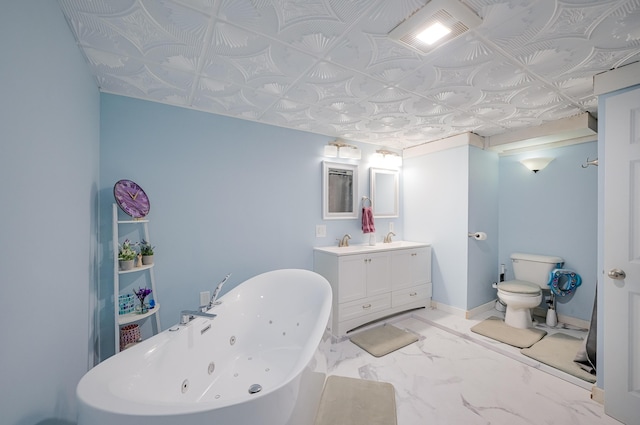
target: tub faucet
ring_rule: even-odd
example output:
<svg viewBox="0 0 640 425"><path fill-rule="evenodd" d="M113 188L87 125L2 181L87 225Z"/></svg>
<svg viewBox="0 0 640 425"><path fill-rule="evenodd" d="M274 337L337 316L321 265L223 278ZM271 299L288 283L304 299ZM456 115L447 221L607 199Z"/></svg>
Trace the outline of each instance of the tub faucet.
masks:
<svg viewBox="0 0 640 425"><path fill-rule="evenodd" d="M211 319L215 318L216 314L205 313L201 311L183 310L180 314L180 324L183 325L187 324L196 317L203 317Z"/></svg>
<svg viewBox="0 0 640 425"><path fill-rule="evenodd" d="M393 242L392 237L397 235L394 234L396 233L390 232L384 237L383 243L391 243Z"/></svg>
<svg viewBox="0 0 640 425"><path fill-rule="evenodd" d="M348 247L349 245L349 244L348 240L352 238L351 237L350 234L345 234L341 240L339 240L339 247Z"/></svg>
<svg viewBox="0 0 640 425"><path fill-rule="evenodd" d="M210 301L207 306L207 310L212 308L216 303L216 301L219 295L219 293L223 286L231 276L231 272L224 277L224 278L217 286L214 291ZM220 303L219 301L218 304Z"/></svg>

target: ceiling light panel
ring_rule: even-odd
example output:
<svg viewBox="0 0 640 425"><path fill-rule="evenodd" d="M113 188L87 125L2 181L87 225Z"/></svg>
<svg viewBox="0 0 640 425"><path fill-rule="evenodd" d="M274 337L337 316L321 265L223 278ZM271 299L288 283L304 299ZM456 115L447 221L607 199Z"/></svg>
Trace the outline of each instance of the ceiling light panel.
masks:
<svg viewBox="0 0 640 425"><path fill-rule="evenodd" d="M478 26L482 21L476 14L455 0L432 0L425 6L416 12L389 33L391 39L421 54L426 54L465 33L471 28ZM447 29L436 40L432 39L425 40L424 34L433 28Z"/></svg>

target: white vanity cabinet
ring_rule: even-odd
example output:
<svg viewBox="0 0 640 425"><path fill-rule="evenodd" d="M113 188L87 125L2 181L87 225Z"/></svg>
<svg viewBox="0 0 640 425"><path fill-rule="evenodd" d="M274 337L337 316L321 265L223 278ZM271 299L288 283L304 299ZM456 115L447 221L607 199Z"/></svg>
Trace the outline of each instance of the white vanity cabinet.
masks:
<svg viewBox="0 0 640 425"><path fill-rule="evenodd" d="M330 247L314 248L314 271L322 275L330 282L333 292L332 314L328 327L333 337L341 337L357 327L380 318L411 309L426 306L430 303L431 293L431 247L425 244L409 242L396 242L389 244L379 244L372 246Z"/></svg>

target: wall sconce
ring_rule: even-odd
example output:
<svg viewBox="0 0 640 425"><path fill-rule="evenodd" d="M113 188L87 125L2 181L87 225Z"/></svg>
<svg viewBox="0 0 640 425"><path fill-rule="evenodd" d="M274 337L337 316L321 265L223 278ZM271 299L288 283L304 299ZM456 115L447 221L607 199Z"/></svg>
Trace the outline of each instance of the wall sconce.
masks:
<svg viewBox="0 0 640 425"><path fill-rule="evenodd" d="M338 139L328 143L324 148L324 155L328 157L337 157L347 159L361 159L361 151L358 147L344 143Z"/></svg>
<svg viewBox="0 0 640 425"><path fill-rule="evenodd" d="M554 158L546 157L540 157L538 158L532 158L524 159L520 161L524 166L535 173L545 168Z"/></svg>
<svg viewBox="0 0 640 425"><path fill-rule="evenodd" d="M384 149L377 149L373 159L375 162L389 166L393 166L398 167L402 165L402 156L396 152Z"/></svg>

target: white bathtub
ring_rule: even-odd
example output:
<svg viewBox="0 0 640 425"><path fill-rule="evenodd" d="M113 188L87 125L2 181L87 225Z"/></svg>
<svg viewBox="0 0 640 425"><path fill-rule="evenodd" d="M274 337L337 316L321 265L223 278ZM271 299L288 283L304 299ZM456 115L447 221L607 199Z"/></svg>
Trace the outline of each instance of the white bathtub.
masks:
<svg viewBox="0 0 640 425"><path fill-rule="evenodd" d="M313 423L326 373L326 361L317 350L331 313L331 286L321 275L305 270L277 270L251 278L221 297L222 304L209 311L218 315L212 320L198 317L186 325L176 325L106 360L88 372L77 386L79 425L122 425L163 424L198 425L208 424L305 425ZM250 394L249 389L254 383L263 387L260 392Z"/></svg>

